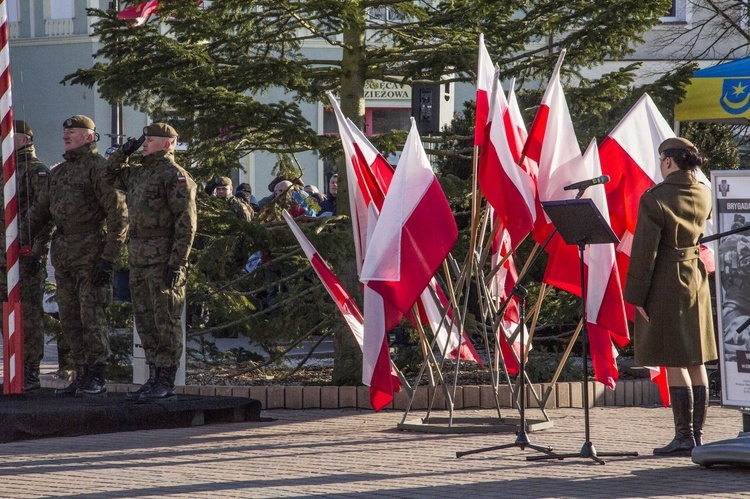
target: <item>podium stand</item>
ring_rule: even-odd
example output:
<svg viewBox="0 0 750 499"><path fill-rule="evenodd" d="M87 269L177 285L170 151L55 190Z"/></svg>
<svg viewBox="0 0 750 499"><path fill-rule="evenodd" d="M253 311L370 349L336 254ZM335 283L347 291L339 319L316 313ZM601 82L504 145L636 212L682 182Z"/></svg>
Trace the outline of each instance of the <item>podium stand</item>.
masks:
<svg viewBox="0 0 750 499"><path fill-rule="evenodd" d="M581 335L584 375L583 403L584 413L585 441L579 453L563 454L554 454L527 457L527 460L558 459L577 457L591 459L600 464L606 464L599 456L638 456L637 452L597 452L590 438L589 400L588 389L588 334L586 326L586 288L584 254L586 245L595 244L611 244L619 242L619 240L601 214L592 200L575 198L571 200L541 202L542 206L565 242L572 245L577 245L579 250L581 285L581 313L583 320L583 329Z"/></svg>

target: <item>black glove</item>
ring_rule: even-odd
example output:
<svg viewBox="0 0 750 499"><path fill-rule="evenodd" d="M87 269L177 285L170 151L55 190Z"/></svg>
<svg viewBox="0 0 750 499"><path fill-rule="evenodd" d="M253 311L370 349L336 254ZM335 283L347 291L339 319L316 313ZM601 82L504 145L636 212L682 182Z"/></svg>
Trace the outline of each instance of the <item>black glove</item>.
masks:
<svg viewBox="0 0 750 499"><path fill-rule="evenodd" d="M104 286L112 283L113 277L113 263L100 258L95 264L92 280L92 284L95 286Z"/></svg>
<svg viewBox="0 0 750 499"><path fill-rule="evenodd" d="M170 265L166 265L165 269L164 278L164 282L165 286L169 289L176 287L180 277L181 272L181 268L177 267L174 267Z"/></svg>
<svg viewBox="0 0 750 499"><path fill-rule="evenodd" d="M25 261L28 270L32 275L36 275L42 267L42 258L29 255L21 255L22 261Z"/></svg>
<svg viewBox="0 0 750 499"><path fill-rule="evenodd" d="M143 135L137 139L130 137L128 139L122 146L121 149L125 156L129 156L139 149L145 140L145 135Z"/></svg>

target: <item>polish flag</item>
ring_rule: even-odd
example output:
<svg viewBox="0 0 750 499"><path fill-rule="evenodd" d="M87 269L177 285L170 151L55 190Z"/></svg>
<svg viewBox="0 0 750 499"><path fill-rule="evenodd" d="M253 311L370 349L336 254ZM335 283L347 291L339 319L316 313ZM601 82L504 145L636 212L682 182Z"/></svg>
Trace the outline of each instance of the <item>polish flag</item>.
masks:
<svg viewBox="0 0 750 499"><path fill-rule="evenodd" d="M624 289L629 264L632 240L635 229L640 198L647 189L663 181L660 169L658 147L664 140L676 136L648 94L644 94L600 144L599 153L603 173L609 175L610 180L605 187L610 212L612 229L620 239L616 252L621 284ZM649 367L652 381L658 383L663 405L668 406L670 402L666 376L663 367ZM709 271L714 271L714 260L713 243L709 243L708 247L701 245L701 258ZM625 303L628 320L635 321L635 309L631 304ZM696 178L710 188L710 182L699 168L696 172ZM706 227L706 234L713 234L713 226L710 220Z"/></svg>
<svg viewBox="0 0 750 499"><path fill-rule="evenodd" d="M477 83L474 146L482 146L484 141L485 129L488 119L490 103L490 96L493 86L495 70L493 63L484 43L484 34L479 34L478 50Z"/></svg>
<svg viewBox="0 0 750 499"><path fill-rule="evenodd" d="M621 283L624 287L628 269L633 236L635 229L640 198L647 189L663 181L659 165L658 147L664 140L676 136L648 94L644 94L603 141L599 149L600 159L603 173L609 175L610 181L605 185L612 223L613 230L621 241L617 248L617 257ZM712 252L702 249L701 256L708 271L712 271L714 267ZM697 179L709 187L710 182L699 168L696 172ZM634 321L635 308L629 304L625 304L629 320ZM708 222L705 233L713 233L712 223Z"/></svg>
<svg viewBox="0 0 750 499"><path fill-rule="evenodd" d="M427 158L417 131L416 123L412 118L412 126L374 231L367 247L367 252L360 279L403 313L407 313L428 284L456 242L458 235L457 228L451 208Z"/></svg>
<svg viewBox="0 0 750 499"><path fill-rule="evenodd" d="M388 353L384 337L389 328L383 311L387 303L403 313L408 313L430 281L457 240L458 233L453 214L427 158L416 128L416 123L412 118L412 126L380 214L370 233L360 279L365 285L365 326L363 360L363 382L370 382L370 398L374 408L376 402L381 403L388 399L388 393L376 381L373 375Z"/></svg>
<svg viewBox="0 0 750 499"><path fill-rule="evenodd" d="M134 25L139 26L145 24L148 19L156 10L158 6L158 0L151 0L142 2L136 6L134 5L129 5L119 12L117 18L123 20L135 20Z"/></svg>
<svg viewBox="0 0 750 499"><path fill-rule="evenodd" d="M536 213L535 199L536 189L534 180L525 169L517 164L518 148L520 138L516 140L516 126L513 122L508 104L496 77L494 77L489 121L485 133L485 140L481 149L478 173L478 182L482 192L494 209L497 217L509 234L512 245L517 245L533 229Z"/></svg>
<svg viewBox="0 0 750 499"><path fill-rule="evenodd" d="M587 178L585 169L562 86L559 80L560 68L565 55L564 49L559 57L532 125L524 149L524 155L538 164L537 192L539 201L571 199L575 197L575 191L564 191L564 186ZM581 285L579 271L579 258L576 246L565 244L561 236L555 233L547 246L548 262L545 272L544 282L581 297ZM539 205L537 205L537 214L533 237L539 244L544 244L554 229L553 224L549 221Z"/></svg>
<svg viewBox="0 0 750 499"><path fill-rule="evenodd" d="M366 231L371 217L367 215L369 207L373 205L375 214L382 210L385 197L394 175L394 169L386 159L371 143L352 121L344 117L335 99L330 93L329 99L338 121L340 133L347 159L348 175L348 185L355 185L355 189L349 188L351 206L362 207L362 213L352 211L352 219L358 221L358 228L355 232L355 242L359 239L363 260L366 247ZM419 298L422 309L421 319L430 326L437 338L442 352L444 344L449 343L449 357L472 361L482 365L481 359L477 353L466 332L459 332L459 328L452 322L453 312L444 293L435 280L431 280L429 286L432 290L426 289L422 294L430 300ZM447 314L451 321L447 332L445 325L441 325L441 313L431 296L433 292L437 295L443 308L447 308ZM419 319L407 313L407 318L412 322ZM394 310L389 310L389 316L399 314ZM386 308L393 308L386 304Z"/></svg>
<svg viewBox="0 0 750 499"><path fill-rule="evenodd" d="M282 213L287 223L294 234L316 273L323 283L326 289L336 305L361 349L364 350L364 319L358 306L333 272L301 230L288 212L284 209ZM400 391L401 383L395 367L390 360L390 356L387 356L387 361L390 366L390 377L391 393ZM385 397L376 397L376 401L373 407L380 410L391 402ZM376 373L376 387L383 384L387 385L388 381L381 379L382 373Z"/></svg>
<svg viewBox="0 0 750 499"><path fill-rule="evenodd" d="M596 380L613 390L619 377L616 361L617 353L613 343L621 347L626 346L630 340L624 304L613 244L595 244L587 246L584 255L587 277L587 296L586 311L587 329ZM584 155L584 164L589 178L602 176L596 140L592 140ZM610 217L605 192L603 186L591 186L585 194L593 200L605 221L609 224Z"/></svg>

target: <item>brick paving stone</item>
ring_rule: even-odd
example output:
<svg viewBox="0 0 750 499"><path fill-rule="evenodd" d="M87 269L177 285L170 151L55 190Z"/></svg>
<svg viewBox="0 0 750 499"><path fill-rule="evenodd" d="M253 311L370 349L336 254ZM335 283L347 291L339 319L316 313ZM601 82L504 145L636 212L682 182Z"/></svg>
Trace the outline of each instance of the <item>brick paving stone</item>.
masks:
<svg viewBox="0 0 750 499"><path fill-rule="evenodd" d="M267 410L262 413L273 421L240 423L14 442L0 445L0 496L19 498L63 496L101 498L147 497L212 498L268 498L308 496L458 499L488 497L712 497L750 497L750 470L717 466L704 470L686 458L655 458L651 448L665 444L672 436L671 410L658 407L596 407L591 409L591 439L598 451L638 451L639 457L607 457L605 467L583 458L528 462L525 458L538 453L514 447L456 458L455 452L514 442L514 434L432 434L395 429L403 416L402 411L330 410ZM567 408L548 410L554 427L529 434L534 444L552 446L556 452L579 453L584 438L583 409ZM705 431L707 441L736 437L742 426L741 414L736 410L711 406ZM495 410L455 411L461 417L493 417ZM436 411L435 415L447 415L447 411Z"/></svg>

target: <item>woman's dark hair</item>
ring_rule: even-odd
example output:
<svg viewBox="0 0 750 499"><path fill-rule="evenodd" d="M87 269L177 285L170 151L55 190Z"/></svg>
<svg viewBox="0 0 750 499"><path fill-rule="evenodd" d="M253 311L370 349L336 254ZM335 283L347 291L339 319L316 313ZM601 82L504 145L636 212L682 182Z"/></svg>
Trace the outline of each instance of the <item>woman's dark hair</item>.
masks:
<svg viewBox="0 0 750 499"><path fill-rule="evenodd" d="M664 157L671 157L680 170L687 170L692 171L702 166L705 160L705 159L699 152L686 149L667 149L663 151Z"/></svg>

